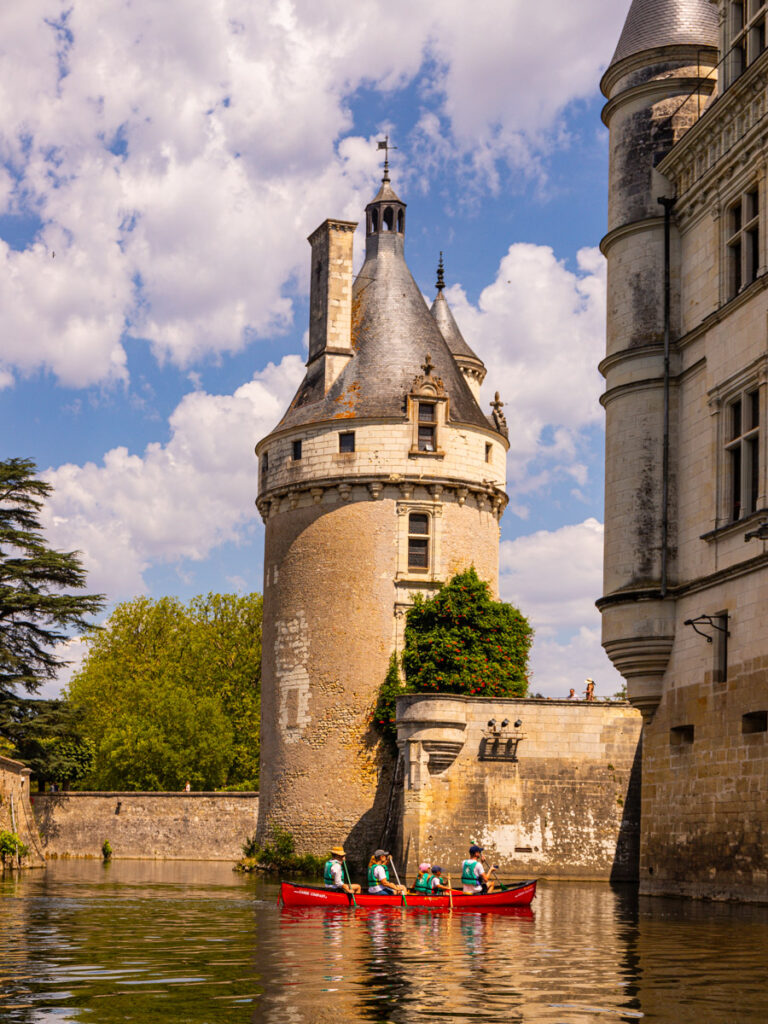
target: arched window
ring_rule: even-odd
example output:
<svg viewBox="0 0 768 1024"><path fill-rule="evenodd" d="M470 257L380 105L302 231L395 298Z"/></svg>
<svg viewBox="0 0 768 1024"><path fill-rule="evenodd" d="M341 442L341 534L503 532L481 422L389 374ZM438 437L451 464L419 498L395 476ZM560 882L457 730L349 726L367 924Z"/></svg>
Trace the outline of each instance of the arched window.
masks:
<svg viewBox="0 0 768 1024"><path fill-rule="evenodd" d="M402 234L404 231L404 212L402 209L398 211L397 222L397 231Z"/></svg>
<svg viewBox="0 0 768 1024"><path fill-rule="evenodd" d="M378 224L379 220L378 215L378 209L373 209L371 213L371 227L372 233L376 233L378 230Z"/></svg>
<svg viewBox="0 0 768 1024"><path fill-rule="evenodd" d="M409 517L408 530L408 569L416 571L427 571L429 567L429 548L430 516L425 513L411 513Z"/></svg>
<svg viewBox="0 0 768 1024"><path fill-rule="evenodd" d="M390 206L384 209L383 222L383 230L388 231L394 231L394 211Z"/></svg>

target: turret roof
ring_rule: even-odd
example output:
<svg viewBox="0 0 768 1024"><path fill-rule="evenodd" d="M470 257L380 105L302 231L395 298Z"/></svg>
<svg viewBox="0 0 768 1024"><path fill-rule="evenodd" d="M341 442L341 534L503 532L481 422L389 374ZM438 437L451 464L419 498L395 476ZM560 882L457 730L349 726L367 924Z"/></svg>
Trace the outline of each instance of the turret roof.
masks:
<svg viewBox="0 0 768 1024"><path fill-rule="evenodd" d="M611 66L624 58L661 46L689 44L718 47L718 11L716 6L708 0L633 0L618 44L611 62Z"/></svg>
<svg viewBox="0 0 768 1024"><path fill-rule="evenodd" d="M405 397L412 389L415 378L422 375L426 354L430 354L434 366L433 377L441 378L449 399L449 420L489 428L486 420L405 262L403 254L403 237L394 231L367 237L367 256L353 286L352 332L353 355L326 394L321 360L316 360L308 367L306 376L277 430L330 419L346 420L355 417L404 417L406 413Z"/></svg>
<svg viewBox="0 0 768 1024"><path fill-rule="evenodd" d="M438 269L437 294L430 311L438 326L452 354L460 359L471 360L482 366L482 361L473 351L463 337L443 292L445 286L443 262L441 253Z"/></svg>

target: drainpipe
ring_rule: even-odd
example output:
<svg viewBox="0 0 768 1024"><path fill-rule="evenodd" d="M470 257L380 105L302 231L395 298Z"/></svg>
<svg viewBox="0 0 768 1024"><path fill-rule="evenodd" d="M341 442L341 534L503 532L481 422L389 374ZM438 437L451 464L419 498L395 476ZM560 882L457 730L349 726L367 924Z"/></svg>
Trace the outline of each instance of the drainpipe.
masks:
<svg viewBox="0 0 768 1024"><path fill-rule="evenodd" d="M665 598L667 594L669 517L668 511L669 497L669 455L670 435L669 424L670 402L670 321L671 317L670 256L671 213L675 202L675 197L661 197L657 200L664 208L664 366L663 389L663 443L662 466L661 551L661 597Z"/></svg>

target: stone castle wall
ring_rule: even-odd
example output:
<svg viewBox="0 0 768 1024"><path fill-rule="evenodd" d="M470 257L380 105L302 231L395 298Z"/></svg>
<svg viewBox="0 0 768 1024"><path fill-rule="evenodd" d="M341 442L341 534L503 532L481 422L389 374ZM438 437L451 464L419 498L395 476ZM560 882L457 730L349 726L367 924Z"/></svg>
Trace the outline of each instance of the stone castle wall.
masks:
<svg viewBox="0 0 768 1024"><path fill-rule="evenodd" d="M33 795L34 816L39 828L41 845L47 857L101 857L102 842L109 840L115 858L216 860L235 861L242 856L242 843L256 831L259 797L257 793L226 793L86 792L69 791Z"/></svg>
<svg viewBox="0 0 768 1024"><path fill-rule="evenodd" d="M42 863L44 859L36 829L35 820L29 800L29 786L30 770L20 762L0 756L0 831L14 831L28 848L29 852L24 861L25 866L36 866Z"/></svg>
<svg viewBox="0 0 768 1024"><path fill-rule="evenodd" d="M405 761L401 848L410 875L422 859L439 863L456 878L471 841L484 845L488 862L500 865L502 875L629 880L637 879L640 813L639 771L641 715L626 704L531 700L501 700L446 696L408 695L398 699L398 743ZM500 733L494 736L487 725L494 718Z"/></svg>

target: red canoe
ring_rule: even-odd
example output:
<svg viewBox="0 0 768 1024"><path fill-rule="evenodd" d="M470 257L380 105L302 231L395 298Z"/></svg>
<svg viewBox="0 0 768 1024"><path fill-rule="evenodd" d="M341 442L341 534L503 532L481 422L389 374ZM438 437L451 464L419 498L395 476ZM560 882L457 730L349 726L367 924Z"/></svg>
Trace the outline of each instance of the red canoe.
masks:
<svg viewBox="0 0 768 1024"><path fill-rule="evenodd" d="M490 909L504 907L528 907L536 894L536 880L531 880L488 894L467 894L455 889L452 896L428 896L410 893L406 894L407 909L419 909L444 910L452 909ZM321 887L315 887L282 882L280 896L284 907L353 907L352 899L346 893L331 891ZM403 901L400 895L377 895L361 893L355 897L357 906L363 908L403 907Z"/></svg>

